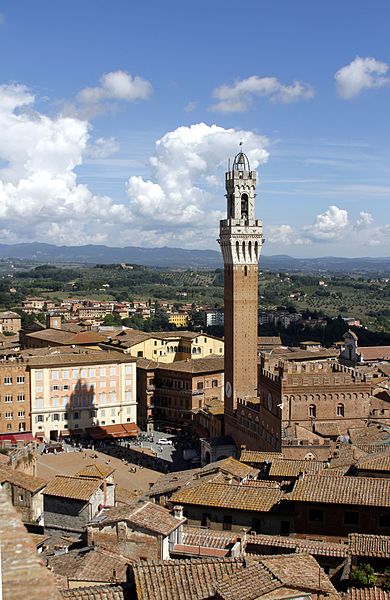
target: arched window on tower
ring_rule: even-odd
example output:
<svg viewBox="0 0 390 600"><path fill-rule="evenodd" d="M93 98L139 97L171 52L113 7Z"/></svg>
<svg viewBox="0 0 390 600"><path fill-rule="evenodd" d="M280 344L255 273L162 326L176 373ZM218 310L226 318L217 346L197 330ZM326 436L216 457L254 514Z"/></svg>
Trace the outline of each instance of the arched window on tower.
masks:
<svg viewBox="0 0 390 600"><path fill-rule="evenodd" d="M238 240L236 243L236 254L238 261L240 258L240 245Z"/></svg>
<svg viewBox="0 0 390 600"><path fill-rule="evenodd" d="M310 405L309 406L309 417L314 418L316 417L316 405L312 404Z"/></svg>
<svg viewBox="0 0 390 600"><path fill-rule="evenodd" d="M340 403L341 404L338 404L336 408L336 412L337 416L345 417L344 416L344 404Z"/></svg>
<svg viewBox="0 0 390 600"><path fill-rule="evenodd" d="M244 192L241 196L241 218L247 220L248 218L248 195L245 193Z"/></svg>

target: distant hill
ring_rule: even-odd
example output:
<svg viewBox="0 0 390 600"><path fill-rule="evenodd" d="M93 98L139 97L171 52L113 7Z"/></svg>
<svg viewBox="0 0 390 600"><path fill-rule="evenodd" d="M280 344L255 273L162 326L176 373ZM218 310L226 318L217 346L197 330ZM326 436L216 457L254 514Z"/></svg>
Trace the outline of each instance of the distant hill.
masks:
<svg viewBox="0 0 390 600"><path fill-rule="evenodd" d="M223 267L222 256L218 251L210 250L193 250L167 247L157 248L126 247L122 248L99 245L69 246L59 246L43 243L34 242L15 244L0 244L0 259L23 259L36 261L42 263L74 263L105 264L125 262L153 267L178 268L211 269ZM281 255L267 256L261 256L260 267L264 269L285 271L330 272L361 272L390 274L390 257L376 258L365 257L359 258L326 257L318 258L294 258L287 255Z"/></svg>

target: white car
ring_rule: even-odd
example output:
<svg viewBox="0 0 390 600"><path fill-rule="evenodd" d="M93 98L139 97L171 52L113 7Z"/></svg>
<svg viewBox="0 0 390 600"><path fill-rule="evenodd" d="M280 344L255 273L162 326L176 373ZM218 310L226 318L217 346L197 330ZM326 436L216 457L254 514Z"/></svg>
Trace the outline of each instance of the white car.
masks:
<svg viewBox="0 0 390 600"><path fill-rule="evenodd" d="M173 442L170 440L166 438L160 438L157 443L160 445L173 445Z"/></svg>

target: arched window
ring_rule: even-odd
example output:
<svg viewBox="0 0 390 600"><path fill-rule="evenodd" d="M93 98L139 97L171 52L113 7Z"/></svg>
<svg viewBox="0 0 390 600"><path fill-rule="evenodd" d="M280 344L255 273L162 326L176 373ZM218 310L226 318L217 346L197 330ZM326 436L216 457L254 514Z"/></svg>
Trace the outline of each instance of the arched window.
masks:
<svg viewBox="0 0 390 600"><path fill-rule="evenodd" d="M312 404L310 405L309 406L309 417L314 418L316 417L316 405Z"/></svg>
<svg viewBox="0 0 390 600"><path fill-rule="evenodd" d="M248 218L248 195L245 193L241 195L241 218L247 220Z"/></svg>
<svg viewBox="0 0 390 600"><path fill-rule="evenodd" d="M195 349L197 348L193 348L192 351L193 354L195 354L197 350Z"/></svg>
<svg viewBox="0 0 390 600"><path fill-rule="evenodd" d="M337 405L337 407L336 412L337 416L341 416L344 417L344 404L341 403Z"/></svg>
<svg viewBox="0 0 390 600"><path fill-rule="evenodd" d="M240 245L238 240L236 243L236 254L238 260L240 256Z"/></svg>

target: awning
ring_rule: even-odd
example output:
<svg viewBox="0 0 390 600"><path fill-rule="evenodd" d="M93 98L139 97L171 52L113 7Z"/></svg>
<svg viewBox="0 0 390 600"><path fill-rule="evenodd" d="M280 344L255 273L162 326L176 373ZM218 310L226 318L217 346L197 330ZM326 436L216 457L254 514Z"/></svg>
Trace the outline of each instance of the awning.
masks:
<svg viewBox="0 0 390 600"><path fill-rule="evenodd" d="M13 444L16 444L21 441L25 443L26 443L30 442L34 440L34 437L31 432L19 432L21 433L0 434L0 441L9 441Z"/></svg>
<svg viewBox="0 0 390 600"><path fill-rule="evenodd" d="M141 431L135 423L126 423L124 424L118 424L103 426L98 426L86 428L86 432L90 435L89 436L96 440L109 439L114 439L132 437L137 437Z"/></svg>

